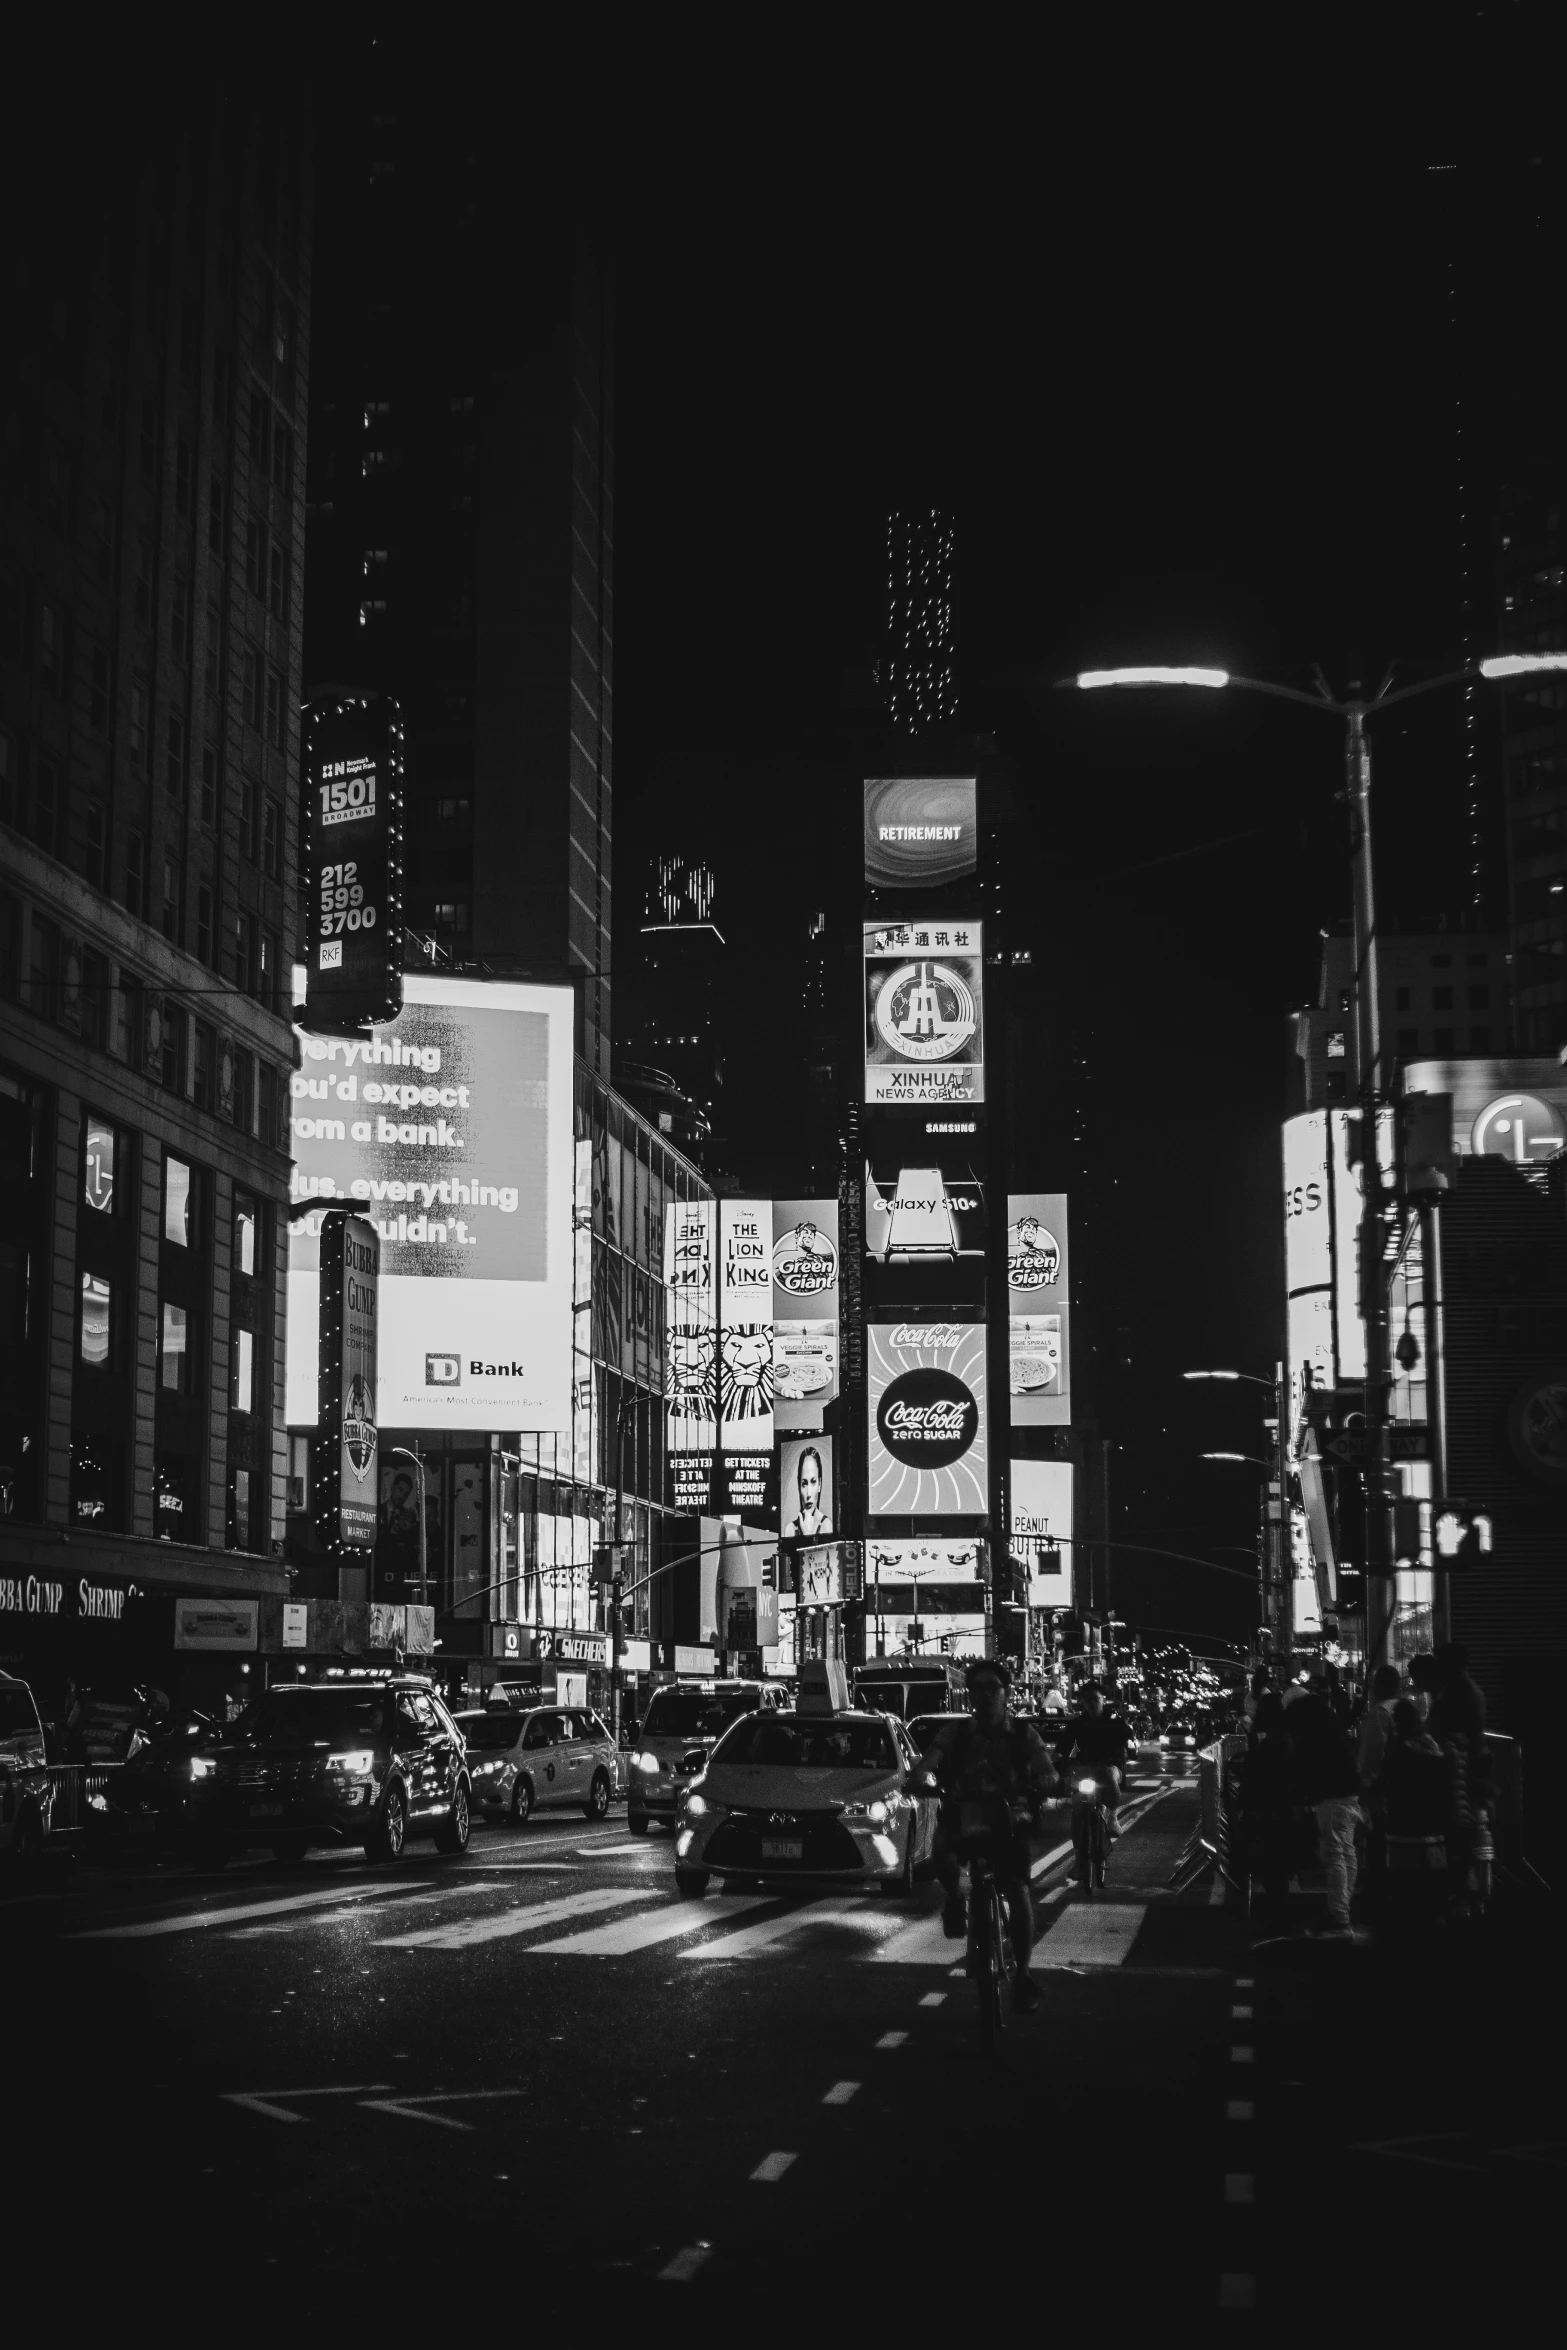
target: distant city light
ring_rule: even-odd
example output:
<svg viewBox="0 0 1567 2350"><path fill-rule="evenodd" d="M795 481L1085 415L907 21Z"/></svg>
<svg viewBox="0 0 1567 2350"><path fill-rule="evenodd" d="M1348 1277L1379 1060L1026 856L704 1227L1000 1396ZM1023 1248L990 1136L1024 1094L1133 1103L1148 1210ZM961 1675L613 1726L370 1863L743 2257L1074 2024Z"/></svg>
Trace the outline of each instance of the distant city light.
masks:
<svg viewBox="0 0 1567 2350"><path fill-rule="evenodd" d="M1083 690L1126 685L1171 685L1222 688L1229 684L1229 673L1222 670L1198 667L1135 666L1077 673L1076 684Z"/></svg>
<svg viewBox="0 0 1567 2350"><path fill-rule="evenodd" d="M1481 675L1490 680L1505 679L1539 673L1567 671L1567 651L1532 654L1510 654L1483 659L1479 665Z"/></svg>

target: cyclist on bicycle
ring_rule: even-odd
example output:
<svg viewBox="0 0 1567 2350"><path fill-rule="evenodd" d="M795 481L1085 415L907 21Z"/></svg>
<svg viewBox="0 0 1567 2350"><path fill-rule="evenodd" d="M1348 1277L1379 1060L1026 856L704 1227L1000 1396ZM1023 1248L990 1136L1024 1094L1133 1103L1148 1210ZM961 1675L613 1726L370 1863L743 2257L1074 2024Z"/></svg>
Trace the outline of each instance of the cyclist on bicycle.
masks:
<svg viewBox="0 0 1567 2350"><path fill-rule="evenodd" d="M1107 1834L1113 1841L1120 1833L1117 1815L1131 1735L1121 1717L1106 1710L1103 1692L1094 1683L1086 1683L1080 1693L1081 1711L1057 1743L1056 1756L1063 1772L1070 1776L1075 1771L1097 1778L1104 1792Z"/></svg>
<svg viewBox="0 0 1567 2350"><path fill-rule="evenodd" d="M1017 1966L1013 2006L1026 2014L1039 2005L1039 1991L1029 1978L1034 1924L1030 1883L1030 1832L1042 1803L1058 1784L1049 1752L1031 1723L1008 1717L1009 1674L998 1660L977 1659L966 1676L973 1711L945 1725L924 1757L925 1771L933 1777L943 1799L934 1870L944 1889L943 1927L948 1939L961 1939L967 1931L967 1909L959 1884L962 1851L958 1808L962 1801L986 1801L1005 1807L1010 1827L995 1856L995 1877L1007 1908Z"/></svg>

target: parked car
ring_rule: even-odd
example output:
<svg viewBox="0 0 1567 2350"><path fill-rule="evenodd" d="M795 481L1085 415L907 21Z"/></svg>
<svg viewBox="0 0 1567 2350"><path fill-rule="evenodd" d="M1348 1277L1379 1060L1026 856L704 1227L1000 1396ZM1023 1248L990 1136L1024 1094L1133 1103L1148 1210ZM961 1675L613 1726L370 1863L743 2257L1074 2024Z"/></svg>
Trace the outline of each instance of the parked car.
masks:
<svg viewBox="0 0 1567 2350"><path fill-rule="evenodd" d="M939 1807L937 1798L905 1784L918 1767L917 1753L900 1722L882 1714L756 1712L738 1720L714 1748L703 1773L685 1794L676 1842L676 1884L682 1893L700 1895L714 1872L779 1884L818 1879L880 1884L907 1893L931 1862Z"/></svg>
<svg viewBox="0 0 1567 2350"><path fill-rule="evenodd" d="M369 1858L396 1861L410 1835L430 1833L441 1851L466 1851L471 1827L470 1775L463 1735L427 1679L401 1674L377 1681L337 1681L276 1687L262 1694L227 1735L216 1756L215 1802L202 1824L199 1857L218 1865L230 1850L266 1844L282 1859L298 1859L313 1844L362 1844Z"/></svg>
<svg viewBox="0 0 1567 2350"><path fill-rule="evenodd" d="M537 1808L558 1805L579 1806L591 1820L604 1818L618 1786L619 1753L614 1736L598 1715L582 1707L546 1706L523 1712L502 1704L455 1717L467 1744L474 1803L487 1819L524 1823Z"/></svg>
<svg viewBox="0 0 1567 2350"><path fill-rule="evenodd" d="M719 1739L740 1716L777 1704L782 1693L777 1685L740 1681L716 1681L708 1683L666 1686L655 1691L648 1706L637 1751L632 1755L628 1797L628 1821L632 1834L645 1834L654 1819L675 1826L684 1790L704 1766Z"/></svg>
<svg viewBox="0 0 1567 2350"><path fill-rule="evenodd" d="M29 1683L0 1672L0 1854L4 1854L6 1868L12 1872L38 1859L51 1825L51 1796L43 1730Z"/></svg>

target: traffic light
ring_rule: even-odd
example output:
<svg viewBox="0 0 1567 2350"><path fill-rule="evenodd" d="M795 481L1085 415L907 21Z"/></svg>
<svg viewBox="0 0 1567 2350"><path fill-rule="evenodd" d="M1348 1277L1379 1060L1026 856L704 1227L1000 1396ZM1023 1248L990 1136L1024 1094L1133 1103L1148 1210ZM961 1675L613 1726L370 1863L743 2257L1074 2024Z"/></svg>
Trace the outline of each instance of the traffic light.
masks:
<svg viewBox="0 0 1567 2350"><path fill-rule="evenodd" d="M1493 1525L1490 1513L1473 1510L1466 1504L1449 1499L1434 1515L1434 1564L1449 1570L1459 1570L1479 1564L1482 1559L1491 1557L1493 1547Z"/></svg>

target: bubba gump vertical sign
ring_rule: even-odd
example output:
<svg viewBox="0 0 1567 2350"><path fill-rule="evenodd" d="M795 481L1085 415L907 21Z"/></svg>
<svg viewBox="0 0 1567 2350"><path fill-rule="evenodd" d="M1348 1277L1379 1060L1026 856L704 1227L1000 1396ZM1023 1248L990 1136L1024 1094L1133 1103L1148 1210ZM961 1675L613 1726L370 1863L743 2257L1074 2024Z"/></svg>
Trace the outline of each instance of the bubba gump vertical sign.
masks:
<svg viewBox="0 0 1567 2350"><path fill-rule="evenodd" d="M377 1355L379 1235L367 1219L335 1209L323 1217L320 1246L319 1406L317 1488L320 1500L316 1519L322 1538L333 1548L371 1549L377 1527Z"/></svg>

